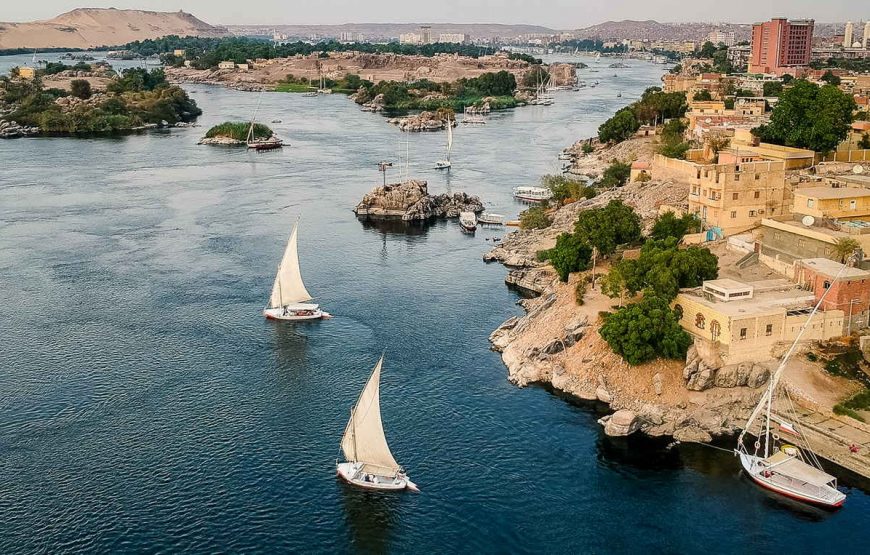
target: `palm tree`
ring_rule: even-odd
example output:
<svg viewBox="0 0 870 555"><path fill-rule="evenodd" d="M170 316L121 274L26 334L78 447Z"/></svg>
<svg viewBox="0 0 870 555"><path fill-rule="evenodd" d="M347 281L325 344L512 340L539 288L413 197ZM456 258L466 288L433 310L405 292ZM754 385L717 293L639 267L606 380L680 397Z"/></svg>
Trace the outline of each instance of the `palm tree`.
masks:
<svg viewBox="0 0 870 555"><path fill-rule="evenodd" d="M834 253L839 261L843 263L858 250L861 248L860 243L855 239L847 237L842 237L837 239L833 247Z"/></svg>

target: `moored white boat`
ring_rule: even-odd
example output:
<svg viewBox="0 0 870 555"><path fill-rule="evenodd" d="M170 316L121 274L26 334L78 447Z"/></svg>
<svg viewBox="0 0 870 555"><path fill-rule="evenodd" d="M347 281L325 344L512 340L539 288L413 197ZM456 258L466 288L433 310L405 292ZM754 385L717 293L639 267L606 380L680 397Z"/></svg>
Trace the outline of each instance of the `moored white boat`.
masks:
<svg viewBox="0 0 870 555"><path fill-rule="evenodd" d="M490 225L504 225L505 217L499 214L484 212L477 219L479 224Z"/></svg>
<svg viewBox="0 0 870 555"><path fill-rule="evenodd" d="M459 221L460 227L464 230L469 232L473 232L476 230L478 221L476 216L474 212L461 212L459 216Z"/></svg>
<svg viewBox="0 0 870 555"><path fill-rule="evenodd" d="M380 378L384 357L382 356L376 365L357 402L353 408L341 442L341 448L346 460L336 464L337 475L352 485L368 489L383 490L397 490L408 489L414 491L420 490L408 477L404 470L396 461L391 452L385 436L381 417L379 396Z"/></svg>
<svg viewBox="0 0 870 555"><path fill-rule="evenodd" d="M316 304L307 302L313 299L303 283L299 266L297 242L298 221L294 226L276 275L268 305L263 310L264 316L269 319L287 321L299 321L331 318L330 314L324 311Z"/></svg>
<svg viewBox="0 0 870 555"><path fill-rule="evenodd" d="M453 121L448 118L447 127L447 137L446 158L443 160L437 161L435 165L435 169L449 169L451 166L451 162L450 157L452 149L453 137Z"/></svg>
<svg viewBox="0 0 870 555"><path fill-rule="evenodd" d="M738 437L735 451L746 474L758 485L781 495L804 502L829 508L838 508L844 503L846 495L837 489L837 479L823 470L820 462L810 447L802 428L797 422L797 414L787 389L781 386L780 379L787 363L816 313L833 287L829 286L820 298L769 381L768 386ZM747 444L748 432L758 437L754 443ZM848 266L844 265L832 281L836 282ZM779 433L788 434L788 438L781 437Z"/></svg>
<svg viewBox="0 0 870 555"><path fill-rule="evenodd" d="M543 187L521 186L513 189L513 195L516 199L529 202L541 202L550 200L553 195L551 190Z"/></svg>

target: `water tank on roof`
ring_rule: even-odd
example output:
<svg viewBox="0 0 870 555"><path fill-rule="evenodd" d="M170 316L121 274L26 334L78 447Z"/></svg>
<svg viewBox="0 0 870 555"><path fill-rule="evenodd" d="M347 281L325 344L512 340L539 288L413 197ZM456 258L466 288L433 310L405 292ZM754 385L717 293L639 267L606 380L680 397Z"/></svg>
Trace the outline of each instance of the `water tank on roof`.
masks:
<svg viewBox="0 0 870 555"><path fill-rule="evenodd" d="M813 216L807 215L803 217L801 221L803 225L807 227L811 227L815 222L815 218Z"/></svg>

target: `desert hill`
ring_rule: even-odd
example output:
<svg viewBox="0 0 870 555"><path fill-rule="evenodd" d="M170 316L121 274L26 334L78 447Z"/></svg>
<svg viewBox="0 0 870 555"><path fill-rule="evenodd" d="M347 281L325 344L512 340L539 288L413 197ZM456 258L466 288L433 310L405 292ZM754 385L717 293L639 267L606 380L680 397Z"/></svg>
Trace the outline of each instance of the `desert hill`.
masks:
<svg viewBox="0 0 870 555"><path fill-rule="evenodd" d="M63 14L50 20L21 23L0 23L0 49L25 48L87 48L122 45L135 40L151 39L169 35L190 36L223 36L229 34L225 28L210 25L185 12L155 12L151 11L86 8L81 8Z"/></svg>

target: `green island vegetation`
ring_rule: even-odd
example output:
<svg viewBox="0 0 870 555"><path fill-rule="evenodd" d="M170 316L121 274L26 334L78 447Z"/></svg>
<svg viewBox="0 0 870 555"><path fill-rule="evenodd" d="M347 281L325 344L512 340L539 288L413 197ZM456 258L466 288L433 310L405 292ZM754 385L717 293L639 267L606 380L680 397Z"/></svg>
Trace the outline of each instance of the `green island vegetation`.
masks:
<svg viewBox="0 0 870 555"><path fill-rule="evenodd" d="M216 125L207 131L205 135L206 138L216 138L220 137L229 138L242 142L246 140L249 133L250 123L244 122L225 122ZM264 124L255 123L253 127L253 137L256 139L269 139L273 134L273 130Z"/></svg>
<svg viewBox="0 0 870 555"><path fill-rule="evenodd" d="M98 96L86 80L72 80L70 93L61 89L43 87L41 71L34 80L14 79L15 71L11 71L12 77L0 77L0 103L8 108L4 119L26 126L39 127L41 133L48 135L109 134L139 129L148 124L191 122L203 113L184 90L167 82L162 68L149 71L139 68L126 70L110 82L105 93ZM85 101L63 107L55 101L66 96L74 96ZM61 72L54 66L55 73Z"/></svg>
<svg viewBox="0 0 870 555"><path fill-rule="evenodd" d="M395 43L380 44L366 43L344 43L332 40L313 44L301 41L287 44L276 44L264 38L237 37L212 38L167 36L162 38L131 42L121 47L131 55L145 57L159 55L165 64L178 66L182 65L185 59L190 60L193 68L200 69L216 68L221 61L231 61L244 64L247 60L280 58L334 52L386 53L404 55L434 56L438 54L456 54L475 58L496 53L496 49L473 45L453 43L439 43L423 45L411 45ZM509 54L510 58L540 64L540 60L524 54ZM174 56L174 50L185 50L185 58Z"/></svg>
<svg viewBox="0 0 870 555"><path fill-rule="evenodd" d="M0 56L6 56L30 54L47 53L83 52L86 49L76 48L50 47L36 49L32 48L20 48L0 49Z"/></svg>
<svg viewBox="0 0 870 555"><path fill-rule="evenodd" d="M620 110L612 117L603 123L598 130L599 140L604 143L618 143L628 139L636 133L643 124L652 124L673 118L682 118L688 109L685 93L680 92L668 93L663 92L660 87L649 87L643 94L641 99Z"/></svg>
<svg viewBox="0 0 870 555"><path fill-rule="evenodd" d="M562 281L568 281L570 273L588 271L594 254L610 258L621 247L642 244L638 258L615 261L609 271L600 281L602 292L613 298L620 297L620 306L612 312L602 313L603 323L600 333L614 351L633 365L660 357L680 359L684 357L692 339L680 326L677 314L670 306L680 288L699 286L703 281L718 277L718 260L708 249L695 246L680 249L679 242L685 234L700 229L700 223L694 215L678 217L671 213L664 213L655 220L650 237L643 238L640 217L620 200L611 200L606 206L579 212L573 233L564 233L559 236L554 247L538 253L538 258L551 263ZM575 300L580 305L588 283L588 276L583 276L575 289ZM639 300L623 306L624 297L634 298L640 295Z"/></svg>
<svg viewBox="0 0 870 555"><path fill-rule="evenodd" d="M802 79L796 79L781 94L779 100L771 114L770 122L753 129L752 133L764 142L792 147L803 148L825 153L833 150L847 137L853 121L853 113L857 107L854 99L831 84L820 86Z"/></svg>
<svg viewBox="0 0 870 555"><path fill-rule="evenodd" d="M516 107L518 103L514 96L517 86L516 79L512 73L504 71L493 73L486 73L474 78L463 78L451 83L436 83L425 79L407 83L392 81L382 81L376 84L360 79L360 85L356 92L355 101L359 104L366 104L382 93L385 109L390 110L436 110L445 108L460 112L469 106L480 106L486 98L492 110L498 110Z"/></svg>

